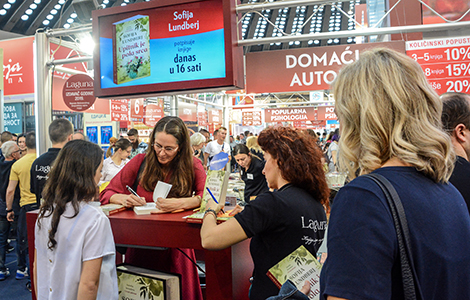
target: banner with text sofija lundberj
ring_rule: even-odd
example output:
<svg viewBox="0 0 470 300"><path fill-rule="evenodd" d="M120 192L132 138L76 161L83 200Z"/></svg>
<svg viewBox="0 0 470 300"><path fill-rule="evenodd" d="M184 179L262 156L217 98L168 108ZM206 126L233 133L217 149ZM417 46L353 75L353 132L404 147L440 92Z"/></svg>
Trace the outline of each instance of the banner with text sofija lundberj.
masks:
<svg viewBox="0 0 470 300"><path fill-rule="evenodd" d="M390 42L319 47L250 53L246 54L246 89L247 93L267 93L308 91L328 89L330 84L333 82L342 66L352 63L359 58L360 53L372 48L383 47L391 48L405 54L405 41Z"/></svg>

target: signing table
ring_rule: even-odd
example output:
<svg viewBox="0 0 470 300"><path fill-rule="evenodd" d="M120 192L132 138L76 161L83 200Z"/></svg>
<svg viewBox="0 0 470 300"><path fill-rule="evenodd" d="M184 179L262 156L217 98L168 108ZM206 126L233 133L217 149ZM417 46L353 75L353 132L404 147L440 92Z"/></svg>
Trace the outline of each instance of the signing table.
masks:
<svg viewBox="0 0 470 300"><path fill-rule="evenodd" d="M137 215L131 210L127 210L109 216L110 221L116 245L122 246L151 248L155 247L188 248L203 250L200 238L200 224L187 223L184 217L190 215L192 211L168 214L148 215ZM204 250L206 275L206 300L225 299L248 299L249 281L253 267L251 256L249 252L249 239L226 249L218 251ZM37 216L37 210L27 214L29 245L29 254L31 266L34 258L34 226Z"/></svg>

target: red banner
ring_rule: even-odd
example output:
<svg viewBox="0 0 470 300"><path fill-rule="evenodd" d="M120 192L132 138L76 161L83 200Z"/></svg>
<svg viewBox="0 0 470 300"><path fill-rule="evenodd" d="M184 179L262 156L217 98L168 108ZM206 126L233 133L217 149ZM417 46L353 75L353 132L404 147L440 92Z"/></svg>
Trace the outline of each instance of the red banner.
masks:
<svg viewBox="0 0 470 300"><path fill-rule="evenodd" d="M162 107L156 104L147 104L145 108L145 116L144 123L150 127L154 127L155 125L163 116L164 115Z"/></svg>
<svg viewBox="0 0 470 300"><path fill-rule="evenodd" d="M271 123L272 122L300 121L315 120L315 112L314 107L299 107L297 108L287 108L269 109L265 109L265 122Z"/></svg>
<svg viewBox="0 0 470 300"><path fill-rule="evenodd" d="M264 93L308 91L329 89L329 85L333 82L342 66L349 64L358 59L360 53L372 48L381 47L387 47L405 54L405 44L402 40L394 42L359 44L306 48L274 51L252 52L246 54L246 88L248 93Z"/></svg>
<svg viewBox="0 0 470 300"><path fill-rule="evenodd" d="M136 98L138 99L133 99L131 100L130 113L130 117L134 119L143 119L144 113L143 107L144 101L144 99L142 98Z"/></svg>
<svg viewBox="0 0 470 300"><path fill-rule="evenodd" d="M335 113L334 106L319 106L317 109L317 120L337 120L337 117Z"/></svg>
<svg viewBox="0 0 470 300"><path fill-rule="evenodd" d="M2 41L0 41L0 46L3 50L3 69L4 91L5 96L21 94L30 94L34 93L34 73L33 50L34 37L28 37Z"/></svg>
<svg viewBox="0 0 470 300"><path fill-rule="evenodd" d="M129 100L126 99L114 100L115 99L111 100L111 120L114 121L129 121L129 109L128 104Z"/></svg>
<svg viewBox="0 0 470 300"><path fill-rule="evenodd" d="M417 41L407 42L407 55L419 63L425 74L429 83L439 95L446 92L459 92L468 93L470 90L470 37L457 37L451 38Z"/></svg>
<svg viewBox="0 0 470 300"><path fill-rule="evenodd" d="M208 121L209 123L213 123L222 124L223 117L221 116L223 115L222 110L210 109L208 112Z"/></svg>
<svg viewBox="0 0 470 300"><path fill-rule="evenodd" d="M261 121L262 115L261 111L248 111L246 112L242 112L242 125L245 126L257 126L262 125L262 119Z"/></svg>
<svg viewBox="0 0 470 300"><path fill-rule="evenodd" d="M206 127L208 122L207 121L207 112L203 111L205 112L198 112L198 126Z"/></svg>
<svg viewBox="0 0 470 300"><path fill-rule="evenodd" d="M179 102L178 105L178 115L183 121L192 122L197 122L197 108L196 104L189 103L183 102Z"/></svg>

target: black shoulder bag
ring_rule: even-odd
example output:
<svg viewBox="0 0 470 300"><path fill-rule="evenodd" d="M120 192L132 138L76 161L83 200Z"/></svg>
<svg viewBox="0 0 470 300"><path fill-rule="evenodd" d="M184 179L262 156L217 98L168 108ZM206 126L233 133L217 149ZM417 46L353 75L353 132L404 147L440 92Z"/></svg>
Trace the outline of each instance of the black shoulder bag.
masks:
<svg viewBox="0 0 470 300"><path fill-rule="evenodd" d="M395 189L387 179L381 175L374 173L365 175L374 181L381 188L385 195L391 211L397 235L401 268L404 293L404 300L421 300L423 299L417 278L417 275L413 265L413 259L412 255L409 230L405 213L402 203Z"/></svg>

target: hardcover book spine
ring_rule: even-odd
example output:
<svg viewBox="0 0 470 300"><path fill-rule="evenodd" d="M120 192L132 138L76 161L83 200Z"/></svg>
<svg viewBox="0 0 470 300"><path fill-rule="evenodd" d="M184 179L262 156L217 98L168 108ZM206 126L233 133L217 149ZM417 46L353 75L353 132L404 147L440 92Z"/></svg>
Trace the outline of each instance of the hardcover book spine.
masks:
<svg viewBox="0 0 470 300"><path fill-rule="evenodd" d="M274 275L269 271L268 270L267 275L274 283L275 283L278 288L281 288L282 285Z"/></svg>
<svg viewBox="0 0 470 300"><path fill-rule="evenodd" d="M112 215L125 210L127 209L126 207L123 207L109 211L109 215Z"/></svg>
<svg viewBox="0 0 470 300"><path fill-rule="evenodd" d="M113 25L112 32L112 43L113 55L113 82L118 85L117 80L118 68L117 63L116 38L117 40L116 31L116 25Z"/></svg>

